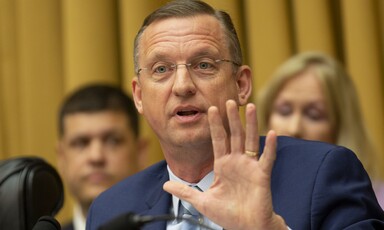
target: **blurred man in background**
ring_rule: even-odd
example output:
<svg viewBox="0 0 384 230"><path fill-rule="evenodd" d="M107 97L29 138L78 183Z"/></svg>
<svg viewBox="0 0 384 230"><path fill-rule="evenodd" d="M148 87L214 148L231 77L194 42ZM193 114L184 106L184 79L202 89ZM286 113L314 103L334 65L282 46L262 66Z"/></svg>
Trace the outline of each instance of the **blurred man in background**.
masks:
<svg viewBox="0 0 384 230"><path fill-rule="evenodd" d="M87 213L91 202L102 192L119 181L139 170L144 164L145 141L139 138L139 122L137 113L132 99L119 88L113 86L100 84L94 84L85 86L74 92L65 99L60 109L59 116L59 141L57 146L58 162L58 167L64 181L75 201L72 221L63 225L63 230L84 230Z"/></svg>

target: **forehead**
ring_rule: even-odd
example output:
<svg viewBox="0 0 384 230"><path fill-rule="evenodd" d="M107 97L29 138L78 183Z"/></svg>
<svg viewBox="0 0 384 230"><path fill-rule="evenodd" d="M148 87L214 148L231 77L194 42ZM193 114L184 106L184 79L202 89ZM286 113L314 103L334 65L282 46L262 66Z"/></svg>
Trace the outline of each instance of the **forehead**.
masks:
<svg viewBox="0 0 384 230"><path fill-rule="evenodd" d="M312 71L306 71L299 74L289 79L285 82L283 84L278 95L288 97L292 97L298 100L304 101L315 100L319 100L324 101L325 97L323 89L321 83L316 75L316 73Z"/></svg>
<svg viewBox="0 0 384 230"><path fill-rule="evenodd" d="M139 45L139 49L140 56L148 58L161 55L172 55L177 57L196 52L202 52L202 51L222 54L229 51L225 48L226 46L224 32L220 23L215 17L208 15L198 15L181 18L169 18L156 21L147 27L143 33Z"/></svg>

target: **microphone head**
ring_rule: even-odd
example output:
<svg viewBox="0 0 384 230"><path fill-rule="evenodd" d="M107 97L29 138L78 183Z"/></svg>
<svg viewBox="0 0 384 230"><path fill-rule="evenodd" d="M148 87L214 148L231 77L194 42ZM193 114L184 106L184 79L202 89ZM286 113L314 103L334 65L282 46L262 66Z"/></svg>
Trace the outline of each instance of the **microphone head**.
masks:
<svg viewBox="0 0 384 230"><path fill-rule="evenodd" d="M98 228L98 230L140 230L144 223L139 216L131 212L124 214L117 217L113 219L107 223Z"/></svg>
<svg viewBox="0 0 384 230"><path fill-rule="evenodd" d="M32 230L61 230L61 227L58 221L54 218L50 216L43 216L39 218L37 222L34 226Z"/></svg>

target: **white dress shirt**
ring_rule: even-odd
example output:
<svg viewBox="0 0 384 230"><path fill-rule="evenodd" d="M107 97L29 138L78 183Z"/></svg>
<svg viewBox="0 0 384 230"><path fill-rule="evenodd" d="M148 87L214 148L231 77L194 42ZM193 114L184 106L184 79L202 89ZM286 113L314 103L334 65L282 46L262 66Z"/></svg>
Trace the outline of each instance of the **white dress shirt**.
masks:
<svg viewBox="0 0 384 230"><path fill-rule="evenodd" d="M83 215L82 211L79 205L77 204L74 205L73 214L73 220L74 230L85 230L86 223L86 219Z"/></svg>

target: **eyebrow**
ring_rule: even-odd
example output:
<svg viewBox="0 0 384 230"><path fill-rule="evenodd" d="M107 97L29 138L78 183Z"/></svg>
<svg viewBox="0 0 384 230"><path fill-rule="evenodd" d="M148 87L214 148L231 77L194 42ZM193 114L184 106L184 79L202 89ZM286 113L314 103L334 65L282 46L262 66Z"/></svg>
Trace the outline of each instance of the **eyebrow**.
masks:
<svg viewBox="0 0 384 230"><path fill-rule="evenodd" d="M210 56L220 56L220 53L219 53L210 52L210 50L206 50L206 49L204 50L199 50L199 51L194 53L192 56L192 57L197 58L195 57Z"/></svg>
<svg viewBox="0 0 384 230"><path fill-rule="evenodd" d="M108 129L103 130L100 132L94 133L84 132L78 133L68 138L71 139L82 139L86 138L88 139L92 139L96 137L96 138L113 135L121 135L125 132L123 130L119 129L110 128Z"/></svg>
<svg viewBox="0 0 384 230"><path fill-rule="evenodd" d="M213 57L220 56L220 53L214 52L209 51L211 50L203 49L205 50L200 49L190 55L191 56L187 58L187 62L188 62L197 58L208 56ZM149 63L152 63L158 60L160 60L173 61L171 57L166 53L160 52L161 53L156 53L154 56L149 58Z"/></svg>

